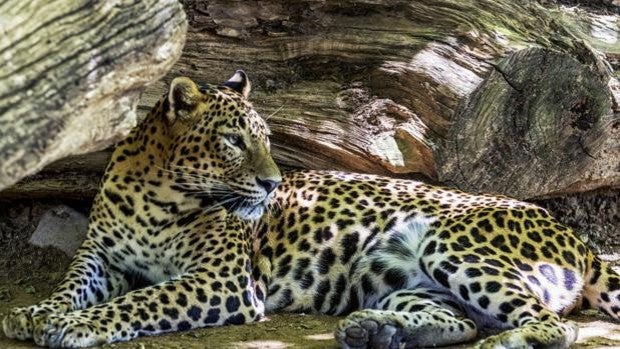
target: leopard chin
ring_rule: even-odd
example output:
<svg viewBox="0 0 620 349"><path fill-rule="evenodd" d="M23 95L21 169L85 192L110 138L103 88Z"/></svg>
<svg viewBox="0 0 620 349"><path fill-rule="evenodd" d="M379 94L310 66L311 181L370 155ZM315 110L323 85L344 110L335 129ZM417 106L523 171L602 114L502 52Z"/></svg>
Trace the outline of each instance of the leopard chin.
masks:
<svg viewBox="0 0 620 349"><path fill-rule="evenodd" d="M265 212L266 207L262 202L261 204L250 206L242 206L234 210L233 213L240 218L244 220L255 221L261 218Z"/></svg>
<svg viewBox="0 0 620 349"><path fill-rule="evenodd" d="M253 221L259 220L265 213L274 195L272 193L265 196L261 199L252 199L248 197L243 197L241 196L234 200L227 201L223 206L242 220Z"/></svg>

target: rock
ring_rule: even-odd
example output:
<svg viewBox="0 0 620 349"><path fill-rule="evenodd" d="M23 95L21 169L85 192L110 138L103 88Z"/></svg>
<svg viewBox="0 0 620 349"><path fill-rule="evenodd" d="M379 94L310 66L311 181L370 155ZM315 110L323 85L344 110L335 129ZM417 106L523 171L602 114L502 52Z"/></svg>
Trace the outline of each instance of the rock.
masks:
<svg viewBox="0 0 620 349"><path fill-rule="evenodd" d="M81 245L86 235L88 224L88 217L77 211L65 205L59 205L45 212L41 218L37 227L33 233L29 241L33 245L41 247L51 246L59 249L64 252L67 256L72 257Z"/></svg>

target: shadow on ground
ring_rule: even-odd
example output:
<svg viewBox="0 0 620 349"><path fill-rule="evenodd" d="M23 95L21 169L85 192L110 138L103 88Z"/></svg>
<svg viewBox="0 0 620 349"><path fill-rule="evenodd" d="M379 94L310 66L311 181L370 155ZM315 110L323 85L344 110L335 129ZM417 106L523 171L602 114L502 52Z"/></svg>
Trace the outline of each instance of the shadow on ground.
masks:
<svg viewBox="0 0 620 349"><path fill-rule="evenodd" d="M134 349L187 349L220 348L261 349L298 348L338 348L332 334L338 318L327 316L290 314L276 314L269 316L268 320L255 324L203 329L152 337L145 337L130 342L105 345L101 348ZM34 272L32 277L17 279L0 285L0 318L12 307L32 304L49 292L58 274L38 275ZM608 322L610 320L597 312L590 311L570 318L580 324L579 342L574 348L599 348L620 347L620 324ZM37 348L32 342L22 342L10 340L0 333L0 349L16 349ZM471 348L471 345L462 345L454 348Z"/></svg>
<svg viewBox="0 0 620 349"><path fill-rule="evenodd" d="M326 316L287 314L269 315L269 320L254 324L204 329L153 337L147 337L126 343L120 343L102 346L104 348L135 349L172 349L239 348L243 349L258 348L274 349L279 348L338 348L332 334L338 318ZM31 209L24 219L0 220L0 294L0 320L12 307L32 304L48 295L61 277L69 262L69 258L57 249L34 247L27 242L39 214ZM579 342L574 348L620 348L620 324L612 322L598 312L590 311L570 318L580 324ZM32 342L23 342L8 340L0 329L0 349L14 349L36 348ZM620 257L607 255L606 259L617 265ZM463 345L455 348L471 348L473 345Z"/></svg>

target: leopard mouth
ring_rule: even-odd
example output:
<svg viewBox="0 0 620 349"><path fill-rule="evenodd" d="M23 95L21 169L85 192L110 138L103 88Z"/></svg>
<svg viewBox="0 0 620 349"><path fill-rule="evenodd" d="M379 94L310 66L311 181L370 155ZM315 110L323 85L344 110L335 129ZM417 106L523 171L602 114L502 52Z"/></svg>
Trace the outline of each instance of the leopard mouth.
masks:
<svg viewBox="0 0 620 349"><path fill-rule="evenodd" d="M222 208L231 213L244 220L259 220L266 211L269 205L276 195L273 192L268 194L246 195L230 191L216 194L204 192L197 196L204 200L201 204L202 207L208 208L208 210Z"/></svg>
<svg viewBox="0 0 620 349"><path fill-rule="evenodd" d="M265 212L265 206L261 205L257 205L255 206L243 207L238 209L232 212L240 218L246 220L251 220L251 221L260 219L263 215Z"/></svg>
<svg viewBox="0 0 620 349"><path fill-rule="evenodd" d="M242 219L249 220L255 220L260 218L264 213L270 200L267 198L261 200L257 200L249 197L242 196L238 196L233 199L225 200L222 204L223 207L237 216Z"/></svg>

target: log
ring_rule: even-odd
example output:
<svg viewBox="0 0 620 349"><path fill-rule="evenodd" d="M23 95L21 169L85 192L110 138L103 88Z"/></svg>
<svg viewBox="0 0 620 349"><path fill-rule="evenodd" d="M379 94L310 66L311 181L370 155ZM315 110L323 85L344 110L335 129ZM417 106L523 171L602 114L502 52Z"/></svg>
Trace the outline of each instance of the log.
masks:
<svg viewBox="0 0 620 349"><path fill-rule="evenodd" d="M612 105L612 97L605 83L610 79L604 71L599 77L592 69L568 55L539 48L531 48L518 51L502 59L487 78L457 111L445 146L440 149L441 162L440 177L444 182L455 183L462 189L472 191L482 188L491 188L495 191L519 197L530 197L571 186L600 151L603 141L609 137Z"/></svg>
<svg viewBox="0 0 620 349"><path fill-rule="evenodd" d="M146 85L162 77L179 56L184 42L187 23L181 5L175 0L151 1L131 1L119 0L98 2L63 0L51 2L44 0L23 1L10 0L0 3L2 22L0 45L0 189L7 187L26 175L34 173L45 165L66 155L83 153L103 148L124 137L137 122L136 106L139 97Z"/></svg>
<svg viewBox="0 0 620 349"><path fill-rule="evenodd" d="M68 156L47 166L41 171L24 179L0 192L0 199L10 200L15 199L36 199L57 198L86 201L91 201L97 192L103 171L112 154L111 148L106 150L80 155Z"/></svg>
<svg viewBox="0 0 620 349"><path fill-rule="evenodd" d="M558 4L567 5L573 8L581 7L583 8L587 8L588 10L600 13L611 13L620 14L620 0L540 0L541 3L546 4Z"/></svg>
<svg viewBox="0 0 620 349"><path fill-rule="evenodd" d="M97 193L101 175L100 173L89 173L71 172L69 173L57 174L52 176L37 174L27 177L14 185L0 192L0 199L6 200L17 199L34 199L61 198L64 200L70 200L91 201Z"/></svg>
<svg viewBox="0 0 620 349"><path fill-rule="evenodd" d="M267 118L273 132L273 148L276 161L286 166L368 172L405 177L420 177L472 191L501 193L525 199L620 186L620 147L618 107L619 86L613 71L620 59L620 43L610 38L618 35L617 14L599 14L554 5L542 6L534 2L505 0L373 1L353 0L339 3L299 1L292 4L266 0L255 2L225 1L185 2L190 24L188 43L182 56L162 82L147 89L140 105L151 105L174 75L186 75L203 82L223 81L233 68L246 69L254 83L253 103Z"/></svg>
<svg viewBox="0 0 620 349"><path fill-rule="evenodd" d="M235 68L245 69L253 83L252 101L271 126L274 157L284 167L346 170L429 180L468 190L500 193L522 198L539 198L620 186L620 123L618 115L619 85L614 74L620 63L617 14L590 12L580 8L542 5L528 1L499 0L377 1L353 0L342 2L299 1L292 3L267 0L251 2L225 1L184 2L190 25L183 55L164 78L146 89L138 106L139 113L148 111L175 76L185 75L202 82L223 82Z"/></svg>

